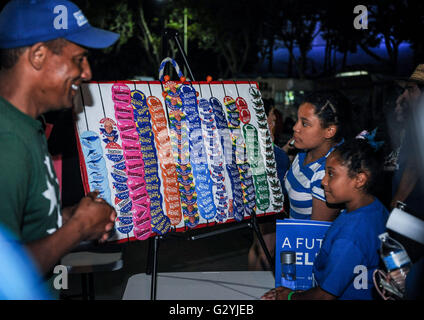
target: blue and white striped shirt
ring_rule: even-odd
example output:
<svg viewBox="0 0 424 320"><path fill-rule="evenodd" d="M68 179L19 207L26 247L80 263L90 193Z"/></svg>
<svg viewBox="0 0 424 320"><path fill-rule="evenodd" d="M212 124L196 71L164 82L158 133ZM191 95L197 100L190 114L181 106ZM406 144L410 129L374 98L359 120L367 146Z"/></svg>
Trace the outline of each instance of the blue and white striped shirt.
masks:
<svg viewBox="0 0 424 320"><path fill-rule="evenodd" d="M310 219L312 212L312 201L313 197L322 201L326 201L324 191L321 185L321 182L325 175L325 165L327 157L334 150L333 146L326 155L311 163L304 165L304 162L307 152L299 152L295 158L285 177L285 185L290 203L290 218L299 219Z"/></svg>

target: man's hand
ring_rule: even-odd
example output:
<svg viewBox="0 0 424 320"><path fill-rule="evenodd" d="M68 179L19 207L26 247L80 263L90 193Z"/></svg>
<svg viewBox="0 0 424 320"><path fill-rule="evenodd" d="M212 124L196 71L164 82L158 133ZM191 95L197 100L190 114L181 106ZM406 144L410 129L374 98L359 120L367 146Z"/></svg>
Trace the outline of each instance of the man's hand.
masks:
<svg viewBox="0 0 424 320"><path fill-rule="evenodd" d="M78 205L73 205L73 206L62 208L61 212L62 214L62 225L66 224L71 218L75 212L76 209Z"/></svg>
<svg viewBox="0 0 424 320"><path fill-rule="evenodd" d="M102 199L98 198L98 192L92 192L82 199L77 205L64 210L66 216L67 222L54 233L39 240L26 244L30 252L37 263L42 273L50 271L57 262L67 253L75 247L82 241L87 240L98 240L105 243L109 236L109 231L113 228L116 215L115 210L107 202Z"/></svg>
<svg viewBox="0 0 424 320"><path fill-rule="evenodd" d="M100 242L104 242L108 239L109 233L113 228L116 217L116 213L113 207L109 205L106 201L98 197L98 191L94 192L90 192L87 196L83 198L75 209L71 219L80 225L80 231L82 235L82 240L99 240Z"/></svg>

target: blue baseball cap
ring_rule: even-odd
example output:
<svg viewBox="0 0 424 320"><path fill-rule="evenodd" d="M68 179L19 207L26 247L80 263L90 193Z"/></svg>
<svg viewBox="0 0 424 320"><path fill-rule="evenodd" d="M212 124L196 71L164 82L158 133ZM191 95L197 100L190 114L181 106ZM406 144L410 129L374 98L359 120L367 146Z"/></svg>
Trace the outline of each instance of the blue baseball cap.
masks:
<svg viewBox="0 0 424 320"><path fill-rule="evenodd" d="M42 42L52 40L59 38L64 38L79 45L90 48L105 48L111 45L119 38L119 34L101 29L92 27L82 12L75 4L70 1L62 0L11 0L0 13L0 48L14 48L28 46L38 42Z"/></svg>

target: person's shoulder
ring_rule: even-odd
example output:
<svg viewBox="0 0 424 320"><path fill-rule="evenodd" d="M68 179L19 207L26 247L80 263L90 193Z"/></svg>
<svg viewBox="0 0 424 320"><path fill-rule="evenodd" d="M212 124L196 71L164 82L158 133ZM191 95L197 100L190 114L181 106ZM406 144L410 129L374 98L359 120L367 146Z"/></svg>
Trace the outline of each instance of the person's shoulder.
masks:
<svg viewBox="0 0 424 320"><path fill-rule="evenodd" d="M377 216L379 216L381 213L383 216L387 216L388 215L388 211L386 207L383 205L379 199L375 197L373 202L366 206L362 207L362 211L366 212L368 214L373 214Z"/></svg>
<svg viewBox="0 0 424 320"><path fill-rule="evenodd" d="M1 130L0 128L0 146L2 150L2 154L4 152L10 152L17 151L21 149L30 149L27 144L28 142L26 138L16 130Z"/></svg>
<svg viewBox="0 0 424 320"><path fill-rule="evenodd" d="M274 146L274 152L277 163L279 161L286 161L287 159L287 163L289 161L287 153L281 148L279 146L275 145Z"/></svg>
<svg viewBox="0 0 424 320"><path fill-rule="evenodd" d="M378 234L384 231L385 225L388 215L388 211L380 201L376 198L371 204L360 208L351 213L346 213L348 221L345 226L353 238L358 239L358 233L362 234L363 238L369 241L371 237L377 239Z"/></svg>
<svg viewBox="0 0 424 320"><path fill-rule="evenodd" d="M301 163L303 163L306 156L306 152L302 151L301 151L297 153L293 160L292 165L293 166L300 166Z"/></svg>
<svg viewBox="0 0 424 320"><path fill-rule="evenodd" d="M0 134L13 134L17 136L21 136L24 140L31 139L34 135L38 127L38 120L33 119L29 116L25 114L20 111L9 102L0 96Z"/></svg>
<svg viewBox="0 0 424 320"><path fill-rule="evenodd" d="M373 215L373 218L378 222L376 223L381 223L385 224L387 220L389 215L389 211L387 209L383 204L378 198L375 198L374 202L370 205L370 207L367 213Z"/></svg>
<svg viewBox="0 0 424 320"><path fill-rule="evenodd" d="M26 125L17 119L16 112L10 109L13 108L7 101L0 97L0 145L4 152L9 151L15 150L21 146L26 146L33 136L33 132L30 130L26 130Z"/></svg>
<svg viewBox="0 0 424 320"><path fill-rule="evenodd" d="M23 136L16 132L4 130L0 130L0 160L2 168L9 167L13 164L16 166L19 162L22 165L31 165L32 161L31 162L32 149L29 140Z"/></svg>
<svg viewBox="0 0 424 320"><path fill-rule="evenodd" d="M314 181L320 181L324 178L325 174L325 160L324 163L316 163L314 167L312 169L314 173L311 180Z"/></svg>

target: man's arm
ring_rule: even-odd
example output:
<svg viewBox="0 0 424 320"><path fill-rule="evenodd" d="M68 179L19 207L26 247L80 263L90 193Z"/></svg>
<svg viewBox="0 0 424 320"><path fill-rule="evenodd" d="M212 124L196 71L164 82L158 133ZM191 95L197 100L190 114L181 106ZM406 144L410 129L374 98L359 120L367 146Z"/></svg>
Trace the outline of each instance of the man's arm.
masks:
<svg viewBox="0 0 424 320"><path fill-rule="evenodd" d="M74 210L74 213L64 225L52 234L39 240L28 243L26 245L34 259L37 263L42 273L46 273L53 268L56 263L66 254L82 241L87 240L95 240L100 239L101 242L107 241L108 233L113 227L116 214L115 210L103 200L94 198L93 192L82 199L78 205Z"/></svg>
<svg viewBox="0 0 424 320"><path fill-rule="evenodd" d="M399 201L404 202L415 187L419 177L419 170L413 161L409 160L403 172L397 189L392 199L391 204L391 208L396 207L396 202Z"/></svg>
<svg viewBox="0 0 424 320"><path fill-rule="evenodd" d="M79 204L73 208L64 210L66 223L54 233L43 238L37 240L24 243L29 250L41 272L46 273L68 252L82 241L99 239L104 242L108 236L107 232L111 230L116 216L115 210L103 200L97 198L98 193L94 192L89 194L81 200ZM26 241L21 236L21 228L24 221L24 215L28 189L31 182L31 160L26 146L19 137L12 133L2 133L0 141L0 149L9 151L0 153L0 195L0 222L21 241Z"/></svg>

